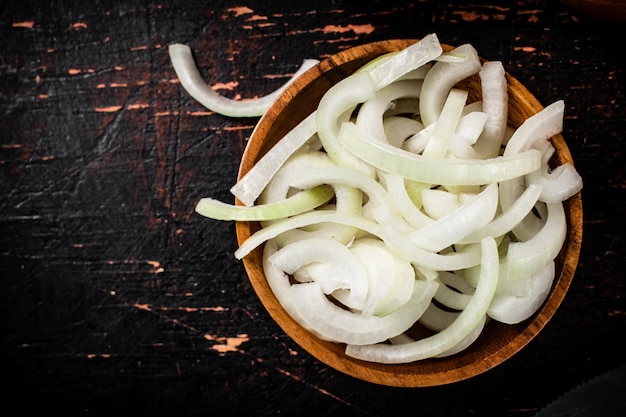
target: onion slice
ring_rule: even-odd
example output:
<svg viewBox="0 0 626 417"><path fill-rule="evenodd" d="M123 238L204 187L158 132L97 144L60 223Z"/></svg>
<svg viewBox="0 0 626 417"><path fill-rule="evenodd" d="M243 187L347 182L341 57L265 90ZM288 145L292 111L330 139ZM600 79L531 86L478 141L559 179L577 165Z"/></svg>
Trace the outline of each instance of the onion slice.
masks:
<svg viewBox="0 0 626 417"><path fill-rule="evenodd" d="M203 198L199 200L195 208L196 212L206 217L218 220L255 221L273 220L288 217L309 211L329 201L334 195L333 189L325 185L319 185L307 190L303 190L284 200L273 203L258 205L250 207L231 205L212 198Z"/></svg>
<svg viewBox="0 0 626 417"><path fill-rule="evenodd" d="M531 172L539 168L541 163L541 153L534 148L515 155L498 157L484 160L439 158L430 158L397 148L373 138L353 123L347 122L342 124L339 134L341 143L351 152L363 160L380 169L390 173L395 173L411 180L430 184L451 185L481 185L516 178Z"/></svg>
<svg viewBox="0 0 626 417"><path fill-rule="evenodd" d="M305 59L289 81L273 92L261 97L247 100L237 101L223 96L211 89L204 80L196 64L190 47L183 44L175 43L168 46L168 50L173 67L182 85L191 96L207 108L220 114L231 117L257 117L262 115L289 84L307 70L320 62L314 59Z"/></svg>
<svg viewBox="0 0 626 417"><path fill-rule="evenodd" d="M484 319L495 293L498 277L498 270L499 266L497 245L493 238L488 237L481 241L481 276L473 296L465 308L451 325L439 332L414 342L397 345L381 344L358 345L348 344L345 351L346 355L358 359L373 362L391 364L406 363L433 357L443 353L453 348L462 341L478 327Z"/></svg>

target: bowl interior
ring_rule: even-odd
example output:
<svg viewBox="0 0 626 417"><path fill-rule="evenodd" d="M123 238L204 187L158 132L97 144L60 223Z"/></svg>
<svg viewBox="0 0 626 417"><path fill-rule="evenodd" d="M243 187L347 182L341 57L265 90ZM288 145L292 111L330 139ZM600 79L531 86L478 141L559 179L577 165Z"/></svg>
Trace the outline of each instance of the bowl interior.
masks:
<svg viewBox="0 0 626 417"><path fill-rule="evenodd" d="M261 261L262 248L258 248L243 259L249 279L257 295L271 316L287 335L318 360L341 372L369 382L390 386L413 387L442 385L466 379L484 372L503 362L521 349L541 331L556 311L563 299L573 277L580 251L582 235L582 203L580 192L565 203L568 225L568 232L566 241L557 259L556 274L551 292L541 309L532 317L518 325L507 325L491 321L474 344L458 354L445 358L423 360L414 363L393 365L364 362L344 355L344 345L320 340L303 328L289 316L276 299L265 278ZM281 96L259 121L252 135L242 158L239 173L239 179L286 133L314 110L325 92L334 84L352 73L365 63L385 53L400 50L418 41L414 40L391 40L372 43L348 49L321 62L297 79ZM534 96L513 77L507 74L509 95L509 125L517 127L527 118L543 108ZM551 139L556 149L554 163L572 162L572 157L562 136L558 135ZM260 227L257 222L238 222L236 228L238 243L242 243ZM462 82L459 87L469 91L469 102L480 99L480 82L477 75ZM453 49L448 45L442 45L444 50Z"/></svg>

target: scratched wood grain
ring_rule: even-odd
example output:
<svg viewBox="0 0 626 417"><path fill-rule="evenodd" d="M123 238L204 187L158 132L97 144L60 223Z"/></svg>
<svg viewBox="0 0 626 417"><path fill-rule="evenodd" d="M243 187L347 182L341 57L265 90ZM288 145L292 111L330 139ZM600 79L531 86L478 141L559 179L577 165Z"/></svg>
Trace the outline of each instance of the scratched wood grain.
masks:
<svg viewBox="0 0 626 417"><path fill-rule="evenodd" d="M609 41L620 25L596 21L557 2L315 1L143 1L127 4L98 1L13 1L0 6L0 298L2 317L0 374L3 398L25 411L58 410L71 414L112 415L292 415L303 408L322 415L379 416L398 414L409 407L425 416L504 415L529 416L565 390L624 361L624 205L624 160L626 123L624 69ZM201 218L192 211L197 199L208 195L229 202L240 158L257 119L229 119L208 111L184 93L169 63L166 46L174 41L190 45L203 75L221 94L238 99L258 97L282 85L305 58L322 58L360 43L392 38L418 38L435 31L445 44L472 43L485 58L502 61L506 69L522 82L545 104L563 98L567 105L564 134L584 181L585 228L579 269L564 304L543 333L511 361L475 379L450 386L421 390L402 390L376 386L341 375L310 357L282 333L259 304L240 264L232 255L236 247L234 225Z"/></svg>

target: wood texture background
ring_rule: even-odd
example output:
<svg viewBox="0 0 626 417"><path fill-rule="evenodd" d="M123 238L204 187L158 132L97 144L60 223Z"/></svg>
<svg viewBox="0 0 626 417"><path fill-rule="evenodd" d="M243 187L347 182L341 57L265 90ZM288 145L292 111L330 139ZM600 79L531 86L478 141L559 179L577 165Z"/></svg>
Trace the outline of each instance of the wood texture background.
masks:
<svg viewBox="0 0 626 417"><path fill-rule="evenodd" d="M489 412L502 416L530 416L573 386L624 362L625 192L625 71L613 39L623 33L623 23L596 21L556 1L447 2L427 1L181 1L22 1L0 3L0 375L3 406L15 405L19 411L58 411L67 415L168 416L293 415L304 410L316 415L387 416L410 410L422 416L475 416ZM167 45L176 42L190 45L205 78L225 96L247 98L265 94L282 85L306 58L322 59L346 48L371 41L396 38L420 38L432 31L450 46L469 42L487 59L498 60L545 105L562 98L567 105L563 132L583 179L584 231L580 263L571 289L557 314L542 333L510 361L476 378L452 385L425 389L400 389L378 386L345 376L316 361L282 333L257 300L240 263L232 256L236 246L234 224L203 219L192 211L198 198L207 196L232 201L229 189L236 179L239 160L257 119L229 119L208 111L183 92L168 59Z"/></svg>

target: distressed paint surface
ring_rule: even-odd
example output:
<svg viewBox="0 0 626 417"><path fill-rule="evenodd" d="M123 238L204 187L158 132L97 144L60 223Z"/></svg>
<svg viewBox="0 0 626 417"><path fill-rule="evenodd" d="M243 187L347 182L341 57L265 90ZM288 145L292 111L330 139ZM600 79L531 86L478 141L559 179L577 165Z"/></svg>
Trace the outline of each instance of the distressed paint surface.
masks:
<svg viewBox="0 0 626 417"><path fill-rule="evenodd" d="M530 416L556 396L593 375L623 362L625 210L618 200L624 197L625 70L607 39L618 26L590 20L555 2L318 1L280 2L219 0L214 2L142 1L132 4L67 1L12 2L0 8L0 287L3 329L1 342L3 393L24 411L57 410L72 414L159 415L290 415L305 408L319 415L388 416L418 407L422 416L502 415ZM241 264L232 256L236 246L234 225L200 218L193 210L198 198L209 196L232 202L229 190L236 178L238 163L257 119L229 119L208 111L184 92L169 63L167 44L188 43L207 82L222 95L241 100L265 95L284 83L307 57L321 59L357 44L391 38L419 38L433 31L447 44L472 43L485 59L498 60L545 104L564 98L567 107L564 134L585 182L583 251L571 291L556 316L537 340L507 363L468 382L427 390L401 390L375 386L344 376L311 358L276 326L256 298Z"/></svg>

